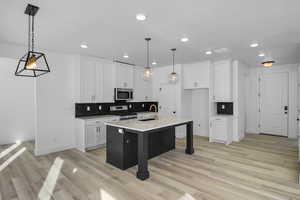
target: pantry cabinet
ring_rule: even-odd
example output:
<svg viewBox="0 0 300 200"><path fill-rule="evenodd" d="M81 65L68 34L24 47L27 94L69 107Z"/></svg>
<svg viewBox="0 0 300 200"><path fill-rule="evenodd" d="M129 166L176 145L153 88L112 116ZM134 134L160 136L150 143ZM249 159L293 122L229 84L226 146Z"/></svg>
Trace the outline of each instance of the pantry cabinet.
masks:
<svg viewBox="0 0 300 200"><path fill-rule="evenodd" d="M184 89L192 89L205 88L209 88L209 76L210 62L208 61L204 62L188 64L185 64L183 68L183 79Z"/></svg>
<svg viewBox="0 0 300 200"><path fill-rule="evenodd" d="M224 61L219 61L214 63L213 66L213 101L218 102L231 102L233 98L232 99L233 87L232 82L233 75L232 68L232 64L230 60L226 60Z"/></svg>

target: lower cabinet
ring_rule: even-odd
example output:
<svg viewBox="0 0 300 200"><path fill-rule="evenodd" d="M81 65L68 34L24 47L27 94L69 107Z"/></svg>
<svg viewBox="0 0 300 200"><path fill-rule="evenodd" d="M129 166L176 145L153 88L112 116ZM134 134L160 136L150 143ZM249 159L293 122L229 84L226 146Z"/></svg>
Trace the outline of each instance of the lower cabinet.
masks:
<svg viewBox="0 0 300 200"><path fill-rule="evenodd" d="M94 124L90 125L86 125L86 129L85 140L86 141L85 145L87 150L93 149L105 144L106 143L106 139L105 126L103 122L95 122Z"/></svg>
<svg viewBox="0 0 300 200"><path fill-rule="evenodd" d="M218 142L228 144L232 143L233 133L233 120L232 116L215 116L210 118L210 124L209 141L212 142Z"/></svg>

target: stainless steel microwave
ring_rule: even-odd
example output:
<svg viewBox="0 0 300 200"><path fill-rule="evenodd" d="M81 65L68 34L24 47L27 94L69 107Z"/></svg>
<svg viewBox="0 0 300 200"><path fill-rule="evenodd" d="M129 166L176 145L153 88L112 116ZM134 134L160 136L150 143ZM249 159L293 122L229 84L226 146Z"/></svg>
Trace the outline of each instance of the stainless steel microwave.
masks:
<svg viewBox="0 0 300 200"><path fill-rule="evenodd" d="M123 101L132 100L133 98L133 89L127 88L115 88L114 91L114 95L115 101Z"/></svg>

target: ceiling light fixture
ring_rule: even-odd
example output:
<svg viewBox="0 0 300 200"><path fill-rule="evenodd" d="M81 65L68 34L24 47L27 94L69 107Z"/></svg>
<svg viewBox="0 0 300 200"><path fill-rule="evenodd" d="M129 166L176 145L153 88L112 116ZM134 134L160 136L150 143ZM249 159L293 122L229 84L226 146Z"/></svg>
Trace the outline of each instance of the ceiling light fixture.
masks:
<svg viewBox="0 0 300 200"><path fill-rule="evenodd" d="M253 43L249 45L251 46L250 47L254 48L259 46L259 44L257 43Z"/></svg>
<svg viewBox="0 0 300 200"><path fill-rule="evenodd" d="M157 63L158 62L154 61L153 60L152 65L157 65Z"/></svg>
<svg viewBox="0 0 300 200"><path fill-rule="evenodd" d="M212 53L213 52L209 50L209 51L204 52L207 54L205 55L211 55Z"/></svg>
<svg viewBox="0 0 300 200"><path fill-rule="evenodd" d="M169 77L169 82L172 83L176 83L178 81L178 77L177 72L176 74L174 67L175 69L175 54L176 48L172 48L174 49L171 49L172 53L172 57L173 69L171 73L170 72L168 79Z"/></svg>
<svg viewBox="0 0 300 200"><path fill-rule="evenodd" d="M136 19L139 21L142 21L146 20L146 16L147 15L140 13L136 15Z"/></svg>
<svg viewBox="0 0 300 200"><path fill-rule="evenodd" d="M46 57L44 53L34 51L34 17L38 11L39 7L29 4L28 4L25 11L25 14L28 15L28 52L22 57L20 59L17 66L15 73L16 76L33 77L37 77L47 73L50 72L50 71Z"/></svg>
<svg viewBox="0 0 300 200"><path fill-rule="evenodd" d="M265 55L264 53L261 53L257 56L262 57L266 56Z"/></svg>
<svg viewBox="0 0 300 200"><path fill-rule="evenodd" d="M83 49L87 49L88 47L89 46L85 43L83 43L79 46Z"/></svg>
<svg viewBox="0 0 300 200"><path fill-rule="evenodd" d="M182 41L180 42L188 42L189 40L190 39L186 37L182 37L180 40Z"/></svg>
<svg viewBox="0 0 300 200"><path fill-rule="evenodd" d="M152 38L145 38L147 45L147 63L145 69L144 67L143 79L147 81L151 79L152 75L152 70L149 64L149 43L151 39Z"/></svg>
<svg viewBox="0 0 300 200"><path fill-rule="evenodd" d="M124 58L129 58L128 54L124 54L123 57Z"/></svg>
<svg viewBox="0 0 300 200"><path fill-rule="evenodd" d="M273 59L265 59L262 63L263 66L268 68L272 67L275 62Z"/></svg>

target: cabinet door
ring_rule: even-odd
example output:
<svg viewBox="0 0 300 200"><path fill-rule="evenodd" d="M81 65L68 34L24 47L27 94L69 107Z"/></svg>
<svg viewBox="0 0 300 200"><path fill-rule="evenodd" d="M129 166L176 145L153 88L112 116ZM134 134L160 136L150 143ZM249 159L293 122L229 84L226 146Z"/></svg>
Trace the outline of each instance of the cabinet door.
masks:
<svg viewBox="0 0 300 200"><path fill-rule="evenodd" d="M95 102L96 100L96 79L95 72L96 74L95 67L95 62L89 58L84 57L81 59L80 68L81 77L80 80L80 86L81 86L80 90L81 98L81 102Z"/></svg>
<svg viewBox="0 0 300 200"><path fill-rule="evenodd" d="M106 142L106 126L102 123L99 127L99 138L97 139L99 139L98 143L101 144L105 144Z"/></svg>
<svg viewBox="0 0 300 200"><path fill-rule="evenodd" d="M116 73L116 84L118 88L133 88L133 67L125 64L121 64L119 63L117 64Z"/></svg>
<svg viewBox="0 0 300 200"><path fill-rule="evenodd" d="M221 62L216 62L214 65L214 92L213 100L216 101L222 102L223 101L232 101L232 69L231 62L229 61L219 61Z"/></svg>
<svg viewBox="0 0 300 200"><path fill-rule="evenodd" d="M103 65L102 60L98 59L100 60L95 60L95 64L94 62L95 68L95 90L96 102L103 102L103 89L105 86L103 84L103 75L104 77L103 70Z"/></svg>
<svg viewBox="0 0 300 200"><path fill-rule="evenodd" d="M183 75L184 83L184 89L204 88L208 88L209 86L209 74L210 62L200 62L202 63L198 63L188 64L184 65L183 71L184 77Z"/></svg>
<svg viewBox="0 0 300 200"><path fill-rule="evenodd" d="M102 96L103 102L113 102L114 100L114 89L116 86L116 67L114 63L110 61L107 61L103 63L102 68L104 76L103 77L103 97Z"/></svg>
<svg viewBox="0 0 300 200"><path fill-rule="evenodd" d="M216 118L216 119L211 120L210 125L211 130L210 135L211 133L210 137L215 140L226 141L227 137L227 129L226 120L220 118Z"/></svg>
<svg viewBox="0 0 300 200"><path fill-rule="evenodd" d="M87 125L86 128L85 136L86 140L85 144L86 148L88 148L92 147L97 146L98 140L99 140L98 131L98 126L96 125Z"/></svg>

